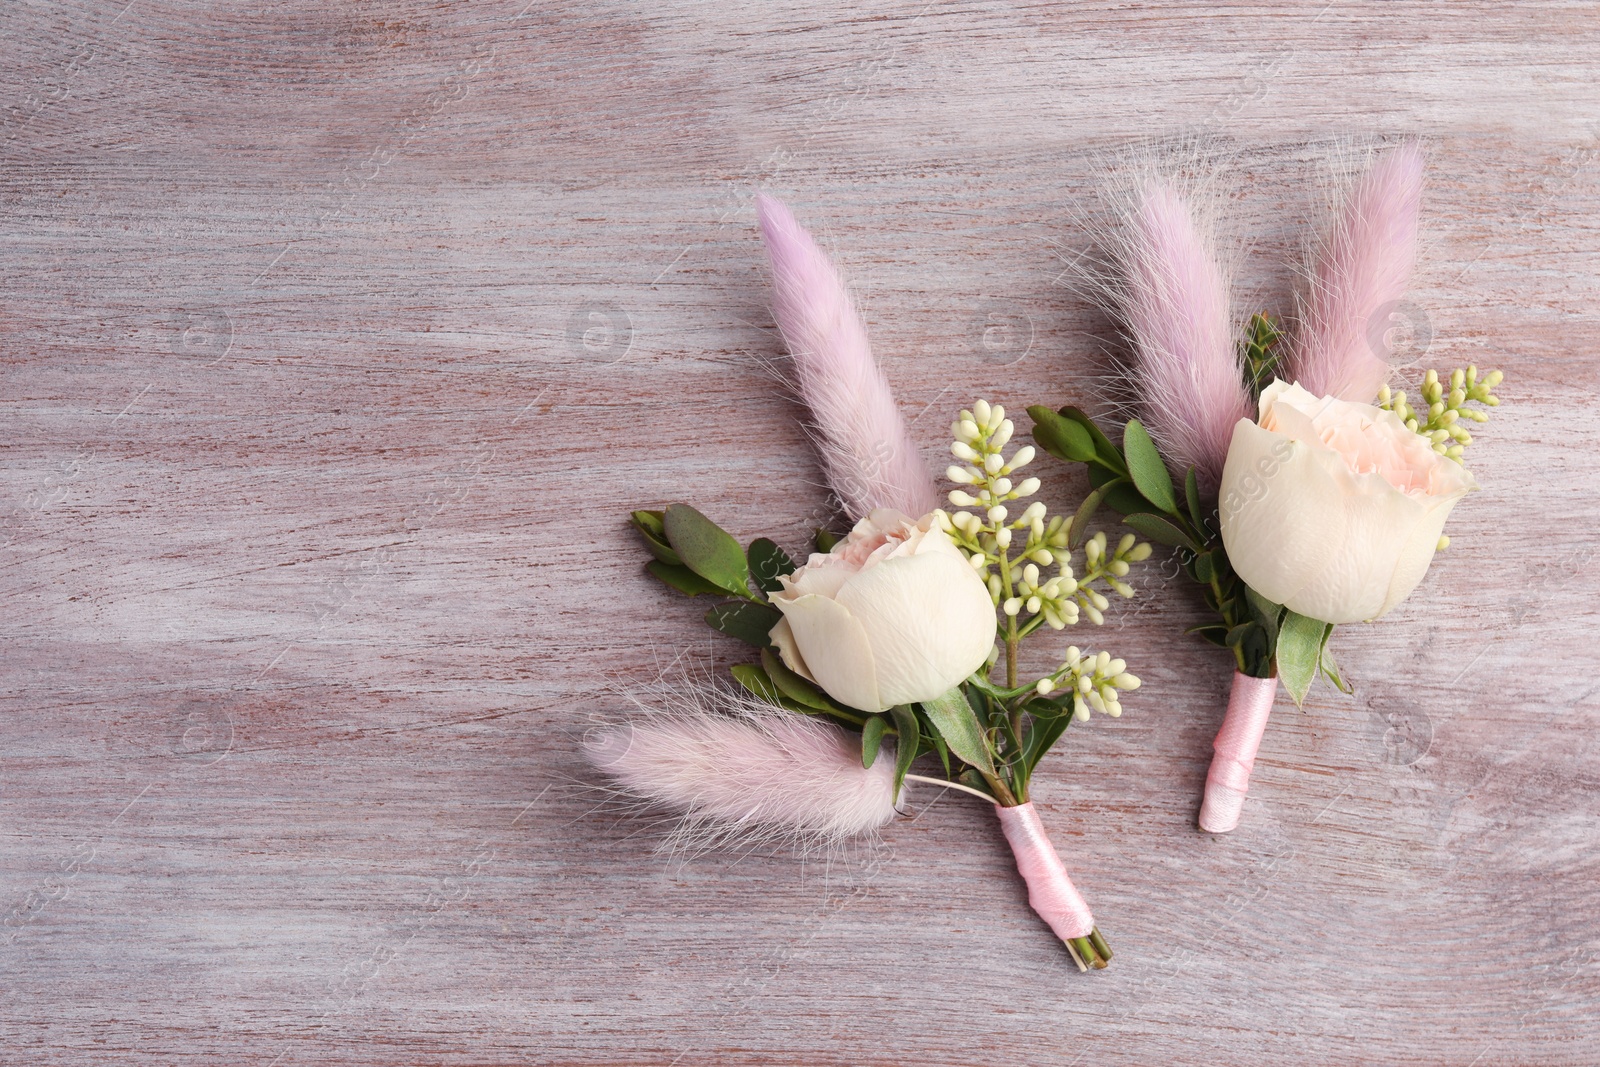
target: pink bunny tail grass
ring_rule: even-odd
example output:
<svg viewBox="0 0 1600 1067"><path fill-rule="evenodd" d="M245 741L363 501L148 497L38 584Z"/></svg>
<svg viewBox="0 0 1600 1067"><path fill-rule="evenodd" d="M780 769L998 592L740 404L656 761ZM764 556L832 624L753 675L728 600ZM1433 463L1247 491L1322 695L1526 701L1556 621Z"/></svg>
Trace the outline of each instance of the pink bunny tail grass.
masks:
<svg viewBox="0 0 1600 1067"><path fill-rule="evenodd" d="M675 812L682 818L665 847L694 852L729 844L787 843L803 846L830 846L886 825L895 815L892 752L881 753L871 769L862 768L859 741L830 723L783 711L717 687L698 686L662 692L669 707L591 731L581 746L589 762L608 776L625 795Z"/></svg>
<svg viewBox="0 0 1600 1067"><path fill-rule="evenodd" d="M1198 224L1186 198L1170 185L1152 179L1127 212L1121 246L1122 279L1115 288L1120 314L1136 348L1135 383L1145 424L1181 477L1190 465L1210 491L1218 485L1236 421L1253 413L1236 352L1227 281L1207 235Z"/></svg>
<svg viewBox="0 0 1600 1067"><path fill-rule="evenodd" d="M801 397L812 413L820 439L820 449L828 481L853 520L876 508L891 507L918 518L940 505L933 479L912 441L895 404L887 379L874 361L864 325L832 263L782 202L764 195L757 198L757 213L772 267L774 316L793 357Z"/></svg>
<svg viewBox="0 0 1600 1067"><path fill-rule="evenodd" d="M1393 312L1404 293L1415 263L1424 156L1419 144L1407 142L1381 156L1349 192L1323 239L1313 248L1308 269L1309 288L1301 303L1299 330L1287 365L1292 378L1312 393L1371 404L1390 374L1385 335Z"/></svg>
<svg viewBox="0 0 1600 1067"><path fill-rule="evenodd" d="M1231 832L1239 822L1254 763L1274 701L1278 683L1277 678L1254 678L1235 671L1224 723L1214 741L1214 756L1206 780L1203 803L1198 819L1200 829L1212 833Z"/></svg>

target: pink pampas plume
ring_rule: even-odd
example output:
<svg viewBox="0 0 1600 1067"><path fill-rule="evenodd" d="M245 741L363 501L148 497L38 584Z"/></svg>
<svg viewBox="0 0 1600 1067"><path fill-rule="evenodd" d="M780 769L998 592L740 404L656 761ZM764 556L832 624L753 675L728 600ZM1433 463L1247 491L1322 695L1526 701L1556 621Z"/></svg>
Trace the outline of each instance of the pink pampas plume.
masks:
<svg viewBox="0 0 1600 1067"><path fill-rule="evenodd" d="M828 481L854 521L877 508L895 508L915 518L940 506L934 483L898 412L888 382L872 356L865 328L834 265L781 201L764 195L757 197L757 213L773 271L773 312L796 366L800 395L811 411L820 435L820 449Z"/></svg>
<svg viewBox="0 0 1600 1067"><path fill-rule="evenodd" d="M1227 282L1207 235L1197 223L1188 201L1173 187L1155 179L1145 184L1135 204L1128 210L1124 233L1119 237L1122 280L1114 285L1114 300L1136 349L1135 377L1145 425L1181 477L1191 465L1208 491L1213 493L1220 481L1235 422L1254 413L1236 352Z"/></svg>
<svg viewBox="0 0 1600 1067"><path fill-rule="evenodd" d="M807 845L830 845L886 825L896 814L893 795L894 759L891 749L880 752L872 768L863 768L859 741L831 723L776 709L764 702L715 687L688 685L660 690L661 710L650 710L628 722L591 731L582 744L587 760L611 778L624 794L677 811L683 819L668 846L695 851L733 841L784 841Z"/></svg>
<svg viewBox="0 0 1600 1067"><path fill-rule="evenodd" d="M1389 314L1404 293L1414 265L1424 157L1420 146L1410 141L1381 156L1348 194L1328 233L1314 249L1309 267L1309 289L1300 310L1300 326L1288 364L1293 379L1312 392L1360 403L1372 403L1391 372L1382 341Z"/></svg>

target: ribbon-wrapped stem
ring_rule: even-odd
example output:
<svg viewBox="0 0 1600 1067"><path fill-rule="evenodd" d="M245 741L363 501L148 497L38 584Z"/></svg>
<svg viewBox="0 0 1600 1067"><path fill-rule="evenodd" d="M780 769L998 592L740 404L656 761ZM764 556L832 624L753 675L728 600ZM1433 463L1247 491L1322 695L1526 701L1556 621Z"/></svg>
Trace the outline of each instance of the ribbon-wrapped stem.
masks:
<svg viewBox="0 0 1600 1067"><path fill-rule="evenodd" d="M1028 887L1030 904L1067 946L1080 970L1105 967L1113 954L1096 928L1090 909L1071 881L1032 803L1028 802L1013 806L995 806L1019 871Z"/></svg>
<svg viewBox="0 0 1600 1067"><path fill-rule="evenodd" d="M1214 756L1207 778L1203 802L1198 821L1201 829L1214 834L1232 831L1239 822L1252 768L1273 704L1278 682L1276 677L1256 678L1235 671L1227 712L1214 742Z"/></svg>

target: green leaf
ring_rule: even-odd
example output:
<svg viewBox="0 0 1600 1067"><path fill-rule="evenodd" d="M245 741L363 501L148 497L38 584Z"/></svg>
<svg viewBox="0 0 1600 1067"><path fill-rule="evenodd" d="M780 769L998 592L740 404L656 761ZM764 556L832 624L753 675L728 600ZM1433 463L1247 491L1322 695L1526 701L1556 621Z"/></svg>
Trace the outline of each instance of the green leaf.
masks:
<svg viewBox="0 0 1600 1067"><path fill-rule="evenodd" d="M1269 600L1248 586L1245 586L1245 598L1252 615L1262 626L1267 635L1269 648L1275 644L1285 609L1281 605Z"/></svg>
<svg viewBox="0 0 1600 1067"><path fill-rule="evenodd" d="M994 767L984 735L984 730L961 687L957 686L940 697L923 701L922 706L931 724L954 753L965 762L990 774L994 774Z"/></svg>
<svg viewBox="0 0 1600 1067"><path fill-rule="evenodd" d="M1237 647L1252 630L1259 630L1260 626L1254 620L1236 625L1228 631L1223 643L1228 647Z"/></svg>
<svg viewBox="0 0 1600 1067"><path fill-rule="evenodd" d="M663 512L657 511L633 511L631 515L631 523L642 535L648 548L658 561L668 565L681 566L683 561L667 542L662 521Z"/></svg>
<svg viewBox="0 0 1600 1067"><path fill-rule="evenodd" d="M1036 719L1030 722L1023 748L1023 761L1029 775L1043 757L1063 734L1074 720L1069 710L1067 713L1049 718Z"/></svg>
<svg viewBox="0 0 1600 1067"><path fill-rule="evenodd" d="M1203 520L1197 475L1194 467L1190 467L1187 472L1185 480L1185 496L1190 518L1196 531L1204 531L1205 527Z"/></svg>
<svg viewBox="0 0 1600 1067"><path fill-rule="evenodd" d="M1092 462L1098 457L1095 442L1087 429L1081 424L1041 405L1028 407L1028 413L1034 422L1033 437L1040 447L1050 454L1071 462Z"/></svg>
<svg viewBox="0 0 1600 1067"><path fill-rule="evenodd" d="M1343 679L1327 641L1331 636L1334 627L1330 624L1324 637L1319 661L1321 671L1335 688L1348 695L1353 693L1353 687Z"/></svg>
<svg viewBox="0 0 1600 1067"><path fill-rule="evenodd" d="M1102 495L1101 503L1122 515L1148 511L1151 505L1138 490L1123 476L1113 476L1099 485ZM1100 468L1090 468L1092 472ZM1090 484L1094 484L1093 477Z"/></svg>
<svg viewBox="0 0 1600 1067"><path fill-rule="evenodd" d="M1170 546L1187 548L1193 551L1198 551L1200 547L1193 543L1189 536L1171 522L1159 516L1147 512L1124 515L1122 522L1137 533L1147 538Z"/></svg>
<svg viewBox="0 0 1600 1067"><path fill-rule="evenodd" d="M750 573L759 589L766 593L776 592L782 588L779 576L792 574L796 568L795 562L774 542L766 538L759 538L752 542L746 553Z"/></svg>
<svg viewBox="0 0 1600 1067"><path fill-rule="evenodd" d="M689 569L729 593L750 598L748 585L749 573L744 551L733 537L691 506L680 503L669 506L663 516L663 527L669 543Z"/></svg>
<svg viewBox="0 0 1600 1067"><path fill-rule="evenodd" d="M1215 570L1212 552L1203 552L1194 556L1190 563L1190 572L1193 578L1202 584L1208 585L1215 576Z"/></svg>
<svg viewBox="0 0 1600 1067"><path fill-rule="evenodd" d="M1120 474L1127 474L1128 468L1122 453L1082 410L1071 406L1059 408L1059 414L1076 422L1088 431L1095 445L1097 458L1101 465Z"/></svg>
<svg viewBox="0 0 1600 1067"><path fill-rule="evenodd" d="M1097 489L1087 495L1072 518L1068 533L1068 549L1074 551L1079 548L1088 537L1088 526L1103 500L1104 493Z"/></svg>
<svg viewBox="0 0 1600 1067"><path fill-rule="evenodd" d="M817 528L814 532L814 541L817 551L825 554L831 552L833 548L842 538L823 528Z"/></svg>
<svg viewBox="0 0 1600 1067"><path fill-rule="evenodd" d="M673 589L691 596L706 594L719 596L726 595L726 591L702 578L686 567L669 565L659 560L651 560L645 567L648 573Z"/></svg>
<svg viewBox="0 0 1600 1067"><path fill-rule="evenodd" d="M1258 313L1252 316L1247 328L1247 335L1240 345L1240 352L1245 369L1245 378L1253 396L1258 396L1262 390L1275 376L1280 354L1275 350L1281 336L1273 320L1265 314Z"/></svg>
<svg viewBox="0 0 1600 1067"><path fill-rule="evenodd" d="M931 733L927 740L930 741L941 762L946 777L950 776L950 762L948 745L938 733L930 727Z"/></svg>
<svg viewBox="0 0 1600 1067"><path fill-rule="evenodd" d="M1279 676L1297 705L1302 705L1317 672L1323 645L1325 623L1291 611L1287 611L1280 626L1276 646L1276 658Z"/></svg>
<svg viewBox="0 0 1600 1067"><path fill-rule="evenodd" d="M1220 647L1227 647L1226 638L1229 631L1225 625L1219 624L1206 624L1190 628L1184 632L1198 635L1209 642Z"/></svg>
<svg viewBox="0 0 1600 1067"><path fill-rule="evenodd" d="M761 663L766 674L786 697L806 707L824 711L835 710L837 706L820 690L811 683L787 667L770 647L761 649Z"/></svg>
<svg viewBox="0 0 1600 1067"><path fill-rule="evenodd" d="M919 752L920 726L915 712L908 705L895 705L890 710L897 730L896 757L892 794L892 800L897 802L906 775Z"/></svg>
<svg viewBox="0 0 1600 1067"><path fill-rule="evenodd" d="M888 722L882 714L875 714L866 720L862 733L862 763L864 768L871 768L876 760Z"/></svg>
<svg viewBox="0 0 1600 1067"><path fill-rule="evenodd" d="M1164 462L1146 430L1138 420L1130 420L1126 425L1123 438L1124 451L1131 478L1141 494L1161 512L1177 515L1177 504L1171 479Z"/></svg>
<svg viewBox="0 0 1600 1067"><path fill-rule="evenodd" d="M759 649L767 648L770 644L769 633L782 616L778 609L766 604L750 602L732 602L710 608L705 617L707 624L718 631Z"/></svg>
<svg viewBox="0 0 1600 1067"><path fill-rule="evenodd" d="M742 664L730 667L730 673L744 688L759 698L772 704L782 706L781 693L762 669L754 665Z"/></svg>

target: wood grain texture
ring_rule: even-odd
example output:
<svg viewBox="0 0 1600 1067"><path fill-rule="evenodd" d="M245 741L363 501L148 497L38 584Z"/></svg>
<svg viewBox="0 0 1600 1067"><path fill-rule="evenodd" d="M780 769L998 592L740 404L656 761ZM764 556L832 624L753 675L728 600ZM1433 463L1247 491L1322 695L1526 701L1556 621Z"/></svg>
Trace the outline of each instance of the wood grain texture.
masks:
<svg viewBox="0 0 1600 1067"><path fill-rule="evenodd" d="M1593 1064L1600 1061L1600 815L1595 357L1600 344L1600 15L1574 3L848 4L201 3L36 0L0 11L0 188L7 250L0 268L0 604L0 1060L10 1063L775 1064ZM1341 136L1424 134L1433 152L1416 301L1433 337L1427 361L1503 366L1505 404L1475 451L1480 482L1421 591L1380 626L1341 628L1335 648L1358 692L1277 710L1239 832L1214 840L1193 823L1228 680L1226 663L1181 633L1202 607L1155 572L1103 635L1146 681L1122 718L1074 731L1035 786L1042 812L1118 953L1110 971L1079 976L1027 905L991 813L923 791L880 844L822 864L780 854L660 860L657 829L598 801L575 757L582 731L684 650L694 670L738 659L647 578L621 516L630 507L691 497L744 537L768 533L797 548L821 511L817 464L764 363L779 355L751 202L758 188L786 196L848 270L918 442L936 458L951 407L982 394L1009 404L1093 402L1111 331L1058 277L1109 159L1134 142L1200 133L1230 162L1229 226L1251 302L1283 309L1322 167ZM1053 463L1047 501L1062 507L1082 486Z"/></svg>

